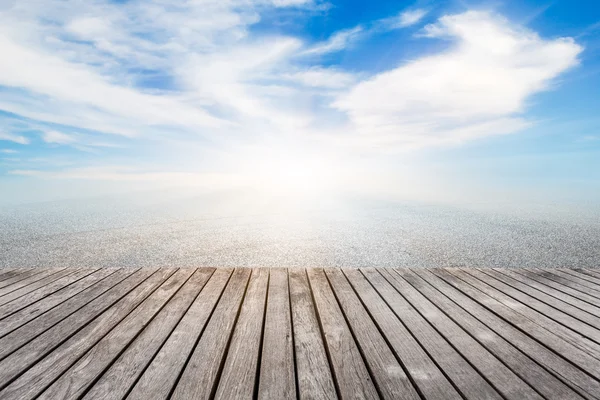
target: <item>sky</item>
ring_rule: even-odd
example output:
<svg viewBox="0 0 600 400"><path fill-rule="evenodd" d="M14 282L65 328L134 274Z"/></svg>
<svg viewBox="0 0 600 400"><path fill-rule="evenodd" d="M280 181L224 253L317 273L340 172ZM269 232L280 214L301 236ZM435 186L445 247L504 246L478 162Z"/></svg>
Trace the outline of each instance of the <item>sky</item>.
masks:
<svg viewBox="0 0 600 400"><path fill-rule="evenodd" d="M192 187L207 191L251 186L269 194L282 192L320 197L331 190L434 200L571 201L600 204L600 8L594 0L455 1L261 0L0 0L0 203L20 203L162 187Z"/></svg>

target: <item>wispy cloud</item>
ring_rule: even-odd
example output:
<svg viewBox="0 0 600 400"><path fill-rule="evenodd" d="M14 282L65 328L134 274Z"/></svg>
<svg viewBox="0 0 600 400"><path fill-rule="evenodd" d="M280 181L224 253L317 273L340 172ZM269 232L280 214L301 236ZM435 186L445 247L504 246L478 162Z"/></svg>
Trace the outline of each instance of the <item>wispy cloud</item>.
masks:
<svg viewBox="0 0 600 400"><path fill-rule="evenodd" d="M18 153L18 151L13 149L0 149L0 153L9 154L14 154Z"/></svg>
<svg viewBox="0 0 600 400"><path fill-rule="evenodd" d="M336 32L330 38L323 42L317 43L302 52L301 55L319 55L332 53L346 49L349 45L361 37L363 30L362 26L358 26L353 28Z"/></svg>
<svg viewBox="0 0 600 400"><path fill-rule="evenodd" d="M74 136L68 135L64 133L56 131L47 131L42 134L42 138L46 143L57 144L72 144L77 142L77 140Z"/></svg>
<svg viewBox="0 0 600 400"><path fill-rule="evenodd" d="M397 15L392 17L385 18L378 21L375 25L377 28L390 30L409 27L418 23L428 14L428 10L419 8L415 9L406 10L401 12Z"/></svg>
<svg viewBox="0 0 600 400"><path fill-rule="evenodd" d="M0 131L0 140L9 141L20 144L25 145L29 144L31 142L30 141L27 137L6 132Z"/></svg>

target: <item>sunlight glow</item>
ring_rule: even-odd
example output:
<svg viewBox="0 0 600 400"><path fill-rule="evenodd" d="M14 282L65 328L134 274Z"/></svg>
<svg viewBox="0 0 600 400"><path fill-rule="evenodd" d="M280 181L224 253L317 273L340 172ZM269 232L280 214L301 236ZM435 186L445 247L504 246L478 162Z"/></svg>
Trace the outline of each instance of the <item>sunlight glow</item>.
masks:
<svg viewBox="0 0 600 400"><path fill-rule="evenodd" d="M322 155L287 147L283 149L266 149L254 152L242 158L241 165L242 171L248 182L266 195L287 196L298 198L316 198L334 190L342 178L342 165L331 157Z"/></svg>

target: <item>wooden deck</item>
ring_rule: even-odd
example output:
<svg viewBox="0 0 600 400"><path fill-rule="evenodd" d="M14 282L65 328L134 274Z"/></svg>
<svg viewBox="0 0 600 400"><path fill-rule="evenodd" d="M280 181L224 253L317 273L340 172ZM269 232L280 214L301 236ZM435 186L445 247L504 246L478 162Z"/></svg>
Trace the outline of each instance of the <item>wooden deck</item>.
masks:
<svg viewBox="0 0 600 400"><path fill-rule="evenodd" d="M0 270L0 399L214 399L474 399L600 399L600 270L366 269L197 269L74 269Z"/></svg>

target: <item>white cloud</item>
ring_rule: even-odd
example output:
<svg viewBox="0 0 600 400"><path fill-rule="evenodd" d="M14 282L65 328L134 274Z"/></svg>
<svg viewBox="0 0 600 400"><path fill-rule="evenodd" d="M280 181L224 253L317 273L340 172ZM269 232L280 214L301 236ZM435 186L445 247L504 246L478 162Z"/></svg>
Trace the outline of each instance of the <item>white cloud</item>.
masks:
<svg viewBox="0 0 600 400"><path fill-rule="evenodd" d="M344 50L352 43L358 39L363 31L362 27L358 26L353 28L336 32L330 38L323 42L317 43L300 54L302 55L320 55L332 53Z"/></svg>
<svg viewBox="0 0 600 400"><path fill-rule="evenodd" d="M346 88L355 82L356 78L355 75L330 68L313 67L307 70L303 70L298 72L286 74L285 77L309 87L339 89Z"/></svg>
<svg viewBox="0 0 600 400"><path fill-rule="evenodd" d="M46 143L57 144L70 144L77 143L77 139L72 135L68 135L64 133L56 131L47 131L42 134L42 138Z"/></svg>
<svg viewBox="0 0 600 400"><path fill-rule="evenodd" d="M15 154L19 152L13 149L0 149L0 153L9 154Z"/></svg>
<svg viewBox="0 0 600 400"><path fill-rule="evenodd" d="M13 134L1 131L0 132L0 140L9 141L24 145L29 144L30 140L24 136L18 135Z"/></svg>
<svg viewBox="0 0 600 400"><path fill-rule="evenodd" d="M452 41L451 47L441 53L423 57L359 83L333 103L335 107L348 113L351 122L364 140L378 146L414 147L444 143L454 143L485 136L514 132L530 124L523 116L528 100L534 94L550 88L555 77L578 63L577 57L583 49L571 39L544 40L534 32L512 25L504 18L488 13L471 11L462 14L445 16L425 29L426 35L433 38L442 38Z"/></svg>
<svg viewBox="0 0 600 400"><path fill-rule="evenodd" d="M422 20L428 13L428 10L424 9L412 9L404 11L393 17L385 18L380 20L375 24L376 28L390 30L408 27L416 24Z"/></svg>
<svg viewBox="0 0 600 400"><path fill-rule="evenodd" d="M413 9L415 10L410 10L400 13L399 19L398 26L403 27L407 27L415 24L419 22L427 14L427 10L423 9Z"/></svg>

